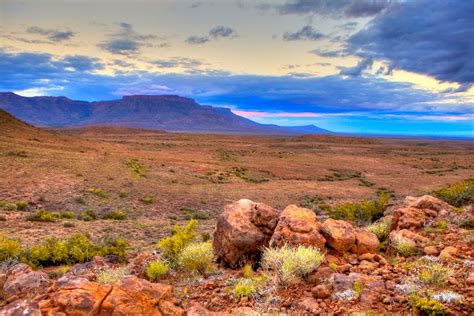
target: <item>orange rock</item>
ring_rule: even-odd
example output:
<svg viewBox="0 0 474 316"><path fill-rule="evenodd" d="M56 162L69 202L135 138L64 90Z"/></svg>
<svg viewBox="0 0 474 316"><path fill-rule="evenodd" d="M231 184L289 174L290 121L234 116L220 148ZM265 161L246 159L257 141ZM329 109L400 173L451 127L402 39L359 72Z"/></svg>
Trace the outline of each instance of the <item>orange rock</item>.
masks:
<svg viewBox="0 0 474 316"><path fill-rule="evenodd" d="M40 293L45 292L48 287L50 280L46 273L39 271L34 271L28 266L24 264L17 264L9 269L6 274L6 278L3 285L4 298L7 302L33 296Z"/></svg>
<svg viewBox="0 0 474 316"><path fill-rule="evenodd" d="M321 224L316 221L316 216L314 212L308 209L298 207L295 205L290 205L285 208L281 214L277 225L270 241L270 245L275 246L281 246L284 244L295 245L315 246L323 250L326 240L320 233Z"/></svg>
<svg viewBox="0 0 474 316"><path fill-rule="evenodd" d="M392 221L392 229L398 230L399 229L417 229L423 227L424 223L428 217L423 210L416 208L407 207L409 208L399 208L394 211Z"/></svg>
<svg viewBox="0 0 474 316"><path fill-rule="evenodd" d="M356 232L353 226L348 222L341 220L327 219L322 225L321 231L323 235L326 239L326 245L340 253L342 253L350 249L355 245L356 237Z"/></svg>
<svg viewBox="0 0 474 316"><path fill-rule="evenodd" d="M375 253L376 253L380 243L376 235L364 229L359 229L356 233L356 240L355 244L352 248L351 251L356 254Z"/></svg>
<svg viewBox="0 0 474 316"><path fill-rule="evenodd" d="M452 208L450 205L443 201L439 199L429 195L423 195L425 196L417 197L407 196L405 199L404 203L406 206L421 209L430 209L435 211L438 213L443 210L446 211L450 210Z"/></svg>

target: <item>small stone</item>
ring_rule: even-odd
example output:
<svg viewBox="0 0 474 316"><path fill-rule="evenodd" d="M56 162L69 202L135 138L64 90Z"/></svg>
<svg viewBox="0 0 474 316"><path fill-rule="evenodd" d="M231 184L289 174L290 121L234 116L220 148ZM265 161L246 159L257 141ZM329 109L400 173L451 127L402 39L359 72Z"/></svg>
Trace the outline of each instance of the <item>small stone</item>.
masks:
<svg viewBox="0 0 474 316"><path fill-rule="evenodd" d="M466 284L469 285L474 285L474 272L471 272L467 278L466 280Z"/></svg>
<svg viewBox="0 0 474 316"><path fill-rule="evenodd" d="M433 256L437 256L439 253L438 249L434 246L425 246L423 250L426 255Z"/></svg>
<svg viewBox="0 0 474 316"><path fill-rule="evenodd" d="M361 255L357 258L362 261L363 260L374 261L376 256L375 254L371 253L366 253Z"/></svg>
<svg viewBox="0 0 474 316"><path fill-rule="evenodd" d="M329 298L331 294L331 290L330 289L327 285L323 284L321 284L314 287L313 287L311 291L314 298L319 299L324 299Z"/></svg>

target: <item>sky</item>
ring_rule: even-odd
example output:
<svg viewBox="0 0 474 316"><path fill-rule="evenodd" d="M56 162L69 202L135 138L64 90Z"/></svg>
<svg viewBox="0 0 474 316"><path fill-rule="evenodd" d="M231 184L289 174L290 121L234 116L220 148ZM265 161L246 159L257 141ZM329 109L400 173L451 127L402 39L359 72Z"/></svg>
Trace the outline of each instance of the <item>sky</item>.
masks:
<svg viewBox="0 0 474 316"><path fill-rule="evenodd" d="M235 113L258 122L292 126L313 124L336 132L365 134L422 135L474 137L474 1L428 0L229 0L93 0L0 0L0 91L11 91L24 96L64 96L77 100L109 100L135 94L174 94L194 98L198 103L229 108Z"/></svg>

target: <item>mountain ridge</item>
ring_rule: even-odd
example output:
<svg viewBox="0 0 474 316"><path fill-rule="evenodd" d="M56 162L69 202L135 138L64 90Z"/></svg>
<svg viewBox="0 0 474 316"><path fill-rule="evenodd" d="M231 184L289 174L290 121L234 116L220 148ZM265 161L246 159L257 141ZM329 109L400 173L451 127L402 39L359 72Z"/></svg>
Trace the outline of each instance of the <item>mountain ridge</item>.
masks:
<svg viewBox="0 0 474 316"><path fill-rule="evenodd" d="M282 134L327 134L332 133L314 125L296 126L282 126L270 124L261 124L237 115L227 108L199 104L193 99L176 95L140 95L124 96L120 99L94 102L73 100L66 97L53 97L49 96L23 97L11 92L0 92L0 108L20 119L30 124L41 127L58 128L66 128L88 126L115 126L158 130L188 132L210 132L236 134L267 134L271 135Z"/></svg>

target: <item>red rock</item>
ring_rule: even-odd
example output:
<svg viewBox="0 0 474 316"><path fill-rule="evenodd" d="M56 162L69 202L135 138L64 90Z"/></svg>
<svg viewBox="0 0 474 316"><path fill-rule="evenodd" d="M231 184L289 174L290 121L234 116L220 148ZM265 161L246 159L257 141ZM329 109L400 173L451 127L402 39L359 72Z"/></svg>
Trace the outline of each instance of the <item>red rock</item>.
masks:
<svg viewBox="0 0 474 316"><path fill-rule="evenodd" d="M415 246L420 249L423 249L429 241L429 239L414 232L406 229L401 229L403 230L396 231L392 231L390 234L390 240L392 241L398 239L396 238L401 238L406 239L414 243Z"/></svg>
<svg viewBox="0 0 474 316"><path fill-rule="evenodd" d="M404 203L406 206L421 209L430 209L436 211L437 213L443 210L448 211L452 208L450 205L443 201L439 199L429 195L423 195L425 196L417 197L407 196L405 199Z"/></svg>
<svg viewBox="0 0 474 316"><path fill-rule="evenodd" d="M356 232L352 225L348 222L340 220L328 219L322 225L321 231L323 235L326 239L326 245L340 253L344 253L346 251L350 249L355 245L356 237Z"/></svg>
<svg viewBox="0 0 474 316"><path fill-rule="evenodd" d="M309 312L315 314L319 312L319 305L317 301L314 298L310 297L305 297L307 298L303 298L298 304L304 310Z"/></svg>
<svg viewBox="0 0 474 316"><path fill-rule="evenodd" d="M406 207L408 208L399 208L394 211L392 221L392 230L407 229L417 229L423 227L424 224L427 218L427 216L423 210L416 208Z"/></svg>
<svg viewBox="0 0 474 316"><path fill-rule="evenodd" d="M278 222L280 212L267 205L261 203L257 203L243 199L226 206L217 221L217 226L214 233L213 248L218 260L222 261L232 268L240 266L249 261L253 262L257 259L262 247L268 246L272 234Z"/></svg>
<svg viewBox="0 0 474 316"><path fill-rule="evenodd" d="M356 240L355 244L351 249L352 252L356 254L375 253L377 252L380 243L376 235L364 229L358 229L356 233Z"/></svg>
<svg viewBox="0 0 474 316"><path fill-rule="evenodd" d="M459 250L455 247L451 246L449 246L445 248L440 252L439 257L440 258L444 260L451 260L455 259L458 255L459 254Z"/></svg>
<svg viewBox="0 0 474 316"><path fill-rule="evenodd" d="M296 205L289 205L281 212L279 220L270 241L270 245L279 247L285 244L296 246L298 245L313 246L323 249L325 244L326 240L320 233L321 228L321 224L317 222L315 213L309 209L297 207Z"/></svg>
<svg viewBox="0 0 474 316"><path fill-rule="evenodd" d="M363 253L365 254L361 254L358 258L358 260L362 260L375 261L375 257L376 255L372 253Z"/></svg>
<svg viewBox="0 0 474 316"><path fill-rule="evenodd" d="M312 296L317 299L325 299L330 297L331 293L331 289L327 285L323 284L319 284L311 289Z"/></svg>
<svg viewBox="0 0 474 316"><path fill-rule="evenodd" d="M433 256L437 256L439 253L438 249L434 246L427 246L423 248L424 253L427 255Z"/></svg>
<svg viewBox="0 0 474 316"><path fill-rule="evenodd" d="M469 285L474 285L474 272L471 272L467 278L466 280L466 284Z"/></svg>
<svg viewBox="0 0 474 316"><path fill-rule="evenodd" d="M334 287L334 291L338 292L343 291L347 289L352 289L355 280L354 276L348 276L344 274L339 273L335 273L332 277L332 282Z"/></svg>
<svg viewBox="0 0 474 316"><path fill-rule="evenodd" d="M363 304L369 305L380 301L380 297L381 293L384 293L385 289L385 283L380 280L376 280L365 284L360 297L360 302Z"/></svg>
<svg viewBox="0 0 474 316"><path fill-rule="evenodd" d="M334 273L334 271L328 267L319 267L317 270L308 276L307 281L310 284L318 284L324 282L330 278Z"/></svg>
<svg viewBox="0 0 474 316"><path fill-rule="evenodd" d="M7 305L2 307L2 310L0 310L0 315L3 316L41 316L41 312L38 303L27 300L17 300Z"/></svg>
<svg viewBox="0 0 474 316"><path fill-rule="evenodd" d="M44 292L48 287L50 280L46 273L39 271L32 271L30 267L24 264L17 264L8 270L6 275L7 277L3 286L4 297L7 302L27 297L31 297L37 294Z"/></svg>

